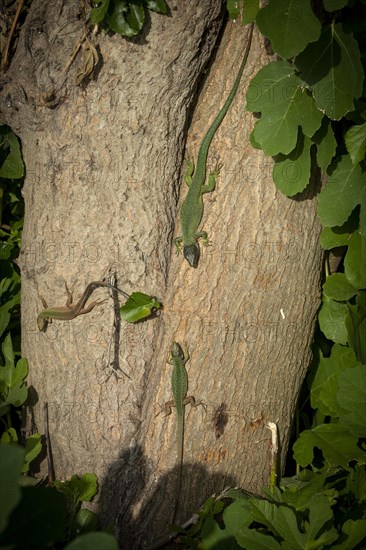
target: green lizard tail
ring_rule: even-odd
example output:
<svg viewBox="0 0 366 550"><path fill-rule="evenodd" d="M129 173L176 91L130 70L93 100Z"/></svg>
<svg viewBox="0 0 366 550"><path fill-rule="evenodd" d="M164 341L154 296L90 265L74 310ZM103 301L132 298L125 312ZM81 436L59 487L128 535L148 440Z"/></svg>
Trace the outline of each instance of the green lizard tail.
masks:
<svg viewBox="0 0 366 550"><path fill-rule="evenodd" d="M241 78L247 61L251 45L254 24L252 24L249 31L248 41L242 62L231 90L224 104L206 134L201 144L198 155L197 160L196 174L194 175L199 176L197 173L201 168L204 171L201 176L203 181L205 180L206 162L209 148L212 140L217 130L224 118L234 98L240 83Z"/></svg>
<svg viewBox="0 0 366 550"><path fill-rule="evenodd" d="M178 459L179 469L178 473L178 477L176 489L177 492L175 502L172 523L175 523L180 504L182 481L183 460L184 448L184 407L181 415L178 416L177 437Z"/></svg>

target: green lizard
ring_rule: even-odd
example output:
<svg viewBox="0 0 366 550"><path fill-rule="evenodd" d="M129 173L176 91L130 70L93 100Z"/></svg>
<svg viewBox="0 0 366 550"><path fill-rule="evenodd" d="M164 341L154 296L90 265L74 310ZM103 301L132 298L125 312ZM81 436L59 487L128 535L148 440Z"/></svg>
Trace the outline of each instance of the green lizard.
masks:
<svg viewBox="0 0 366 550"><path fill-rule="evenodd" d="M196 402L194 396L187 396L188 384L188 377L185 365L189 359L189 354L187 349L184 351L179 343L173 342L170 356L167 362L173 366L173 370L171 379L173 400L165 403L164 409L166 416L171 414L173 405L176 407L177 415L177 446L179 465L179 469L175 507L173 518L173 523L175 521L179 506L181 489L184 445L185 405L189 404L194 407L204 404Z"/></svg>
<svg viewBox="0 0 366 550"><path fill-rule="evenodd" d="M88 307L85 307L87 301L96 288L101 287L106 287L111 288L124 294L128 299L129 295L110 284L102 281L95 281L88 284L84 292L79 300L76 304L73 304L73 297L65 282L65 284L67 295L67 300L65 306L48 307L43 297L41 299L43 304L46 309L42 310L38 315L37 320L37 324L40 331L46 331L48 323L50 319L65 320L71 320L75 318L79 315L89 313L97 305L99 305L106 301L106 300L92 302Z"/></svg>
<svg viewBox="0 0 366 550"><path fill-rule="evenodd" d="M240 82L250 49L253 31L253 23L249 32L248 42L242 62L232 88L222 108L214 120L206 134L200 146L197 159L196 168L192 161L188 161L188 165L185 180L189 187L188 192L182 204L180 212L180 220L182 235L174 239L174 241L179 253L183 247L183 253L184 257L192 267L197 268L200 255L200 249L198 243L198 239L202 237L204 245L208 245L208 237L206 231L197 231L201 222L204 208L203 203L203 194L214 191L216 184L216 179L220 170L219 164L209 175L207 184L205 184L206 178L206 168L208 151L213 138L217 130L224 118L235 96Z"/></svg>

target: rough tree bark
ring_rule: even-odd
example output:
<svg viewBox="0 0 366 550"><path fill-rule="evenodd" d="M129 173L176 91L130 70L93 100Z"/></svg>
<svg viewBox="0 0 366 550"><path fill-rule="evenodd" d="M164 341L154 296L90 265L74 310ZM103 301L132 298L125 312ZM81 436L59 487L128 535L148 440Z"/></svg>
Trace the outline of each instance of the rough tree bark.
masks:
<svg viewBox="0 0 366 550"><path fill-rule="evenodd" d="M195 157L201 139L229 91L243 54L247 32L238 24L226 24L221 0L169 0L170 17L154 15L141 36L133 40L99 34L95 37L100 57L95 76L85 87L74 84L81 64L81 52L64 71L85 28L74 0L33 0L11 65L3 80L2 118L21 137L27 174L24 190L26 213L21 259L22 283L23 354L30 363L29 381L34 388L33 427L43 433L42 404L48 401L52 449L58 480L89 471L97 473L100 483L98 508L104 523L114 522L118 536L133 549L159 534L171 520L177 479L175 418L158 415L160 405L171 398L171 367L165 363L172 340L188 343L191 359L187 365L190 393L207 404L207 410L187 411L181 519L198 507L209 495L233 484L257 492L267 483L270 467L270 434L265 422L274 421L279 427L282 459L286 454L298 393L311 357L310 347L319 299L320 250L318 246L319 226L315 216L314 181L306 192L292 201L276 191L271 178L272 162L250 146L247 139L256 119L244 110L247 83L268 60L262 37L255 32L251 51L237 98L213 142L208 164L224 163L215 193L205 196L204 226L214 244L203 251L197 271L174 254L172 243L178 217L177 199L187 191L182 181L186 128L190 127L186 149ZM78 296L88 282L116 272L119 286L127 291L140 290L161 298L165 307L160 317L132 326L114 327L114 304L112 298L86 316L70 322L54 322L45 334L37 332L36 316L41 307L40 294L53 306L65 303L64 279ZM118 366L126 375L109 376ZM97 290L95 297L109 297L105 290Z"/></svg>

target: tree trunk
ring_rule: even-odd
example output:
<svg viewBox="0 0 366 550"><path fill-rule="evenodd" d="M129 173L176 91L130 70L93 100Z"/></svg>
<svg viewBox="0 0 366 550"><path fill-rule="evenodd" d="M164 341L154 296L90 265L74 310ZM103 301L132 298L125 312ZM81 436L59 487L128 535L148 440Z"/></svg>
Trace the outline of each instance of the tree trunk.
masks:
<svg viewBox="0 0 366 550"><path fill-rule="evenodd" d="M320 293L320 266L319 229L314 201L316 173L308 191L294 200L277 193L271 178L272 161L249 145L249 136L256 119L245 110L247 83L268 60L262 37L256 32L239 91L212 144L207 165L211 169L219 160L223 165L215 193L204 195L205 212L202 225L213 244L202 251L199 267L194 271L173 249L172 238L180 233L177 199L187 193L183 182L186 129L190 127L186 150L195 159L200 142L231 88L243 55L248 31L239 24L225 23L221 0L170 1L171 18L154 14L142 35L132 40L102 33L93 37L99 51L99 63L88 85L76 86L76 78L82 64L81 50L72 55L85 30L75 2L33 0L20 37L17 52L3 80L2 118L21 137L27 176L24 191L26 214L21 258L22 284L23 353L30 365L29 383L34 387L33 428L44 433L42 406L48 401L51 445L58 480L76 473L95 472L101 485L97 505L104 524L114 522L119 539L133 549L160 534L172 520L178 476L175 415L159 415L160 406L171 399L171 366L165 363L172 341L186 343L191 354L187 367L190 393L207 408L187 409L182 490L178 520L184 520L212 493L234 484L256 493L268 482L271 463L271 435L266 423L270 421L278 425L282 460L286 455L297 397L311 357L311 342ZM160 316L135 325L115 324L115 304L104 288L95 292L95 299L109 299L90 313L69 322L54 322L44 334L37 331L36 316L42 307L41 294L50 305L65 305L64 280L78 297L89 282L116 272L118 285L127 292L138 290L159 297L165 306ZM212 59L203 88L203 68Z"/></svg>

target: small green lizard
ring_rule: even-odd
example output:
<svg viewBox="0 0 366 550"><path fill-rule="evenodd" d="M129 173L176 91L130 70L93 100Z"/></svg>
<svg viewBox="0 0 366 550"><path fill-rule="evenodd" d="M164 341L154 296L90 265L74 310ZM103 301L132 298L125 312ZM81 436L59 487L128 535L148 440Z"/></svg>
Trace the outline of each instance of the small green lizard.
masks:
<svg viewBox="0 0 366 550"><path fill-rule="evenodd" d="M182 480L183 456L184 450L184 435L185 413L185 405L189 404L194 407L204 404L196 402L194 396L187 396L188 384L188 377L185 365L189 359L189 354L187 349L184 351L179 343L173 342L170 356L167 362L173 366L173 370L171 379L173 400L165 403L164 409L166 416L171 414L173 405L176 407L177 415L177 446L179 465L179 472L178 476L176 500L173 518L173 523L175 521L179 506Z"/></svg>
<svg viewBox="0 0 366 550"><path fill-rule="evenodd" d="M79 315L89 313L97 305L99 305L106 301L106 300L92 302L89 306L85 307L87 301L96 288L101 287L108 287L124 294L128 298L129 296L119 289L108 283L101 281L95 281L88 284L84 292L79 300L76 304L73 304L73 297L65 282L66 291L68 296L65 306L48 307L43 297L41 299L43 304L46 309L42 310L38 315L37 320L37 324L40 331L46 331L48 323L50 319L65 320L71 320L75 318Z"/></svg>
<svg viewBox="0 0 366 550"><path fill-rule="evenodd" d="M197 268L200 255L200 250L197 239L202 238L205 245L208 245L208 237L206 231L197 231L201 222L204 208L203 201L203 194L214 191L216 184L216 179L220 170L219 164L209 175L207 184L205 184L206 178L206 168L208 151L213 138L217 130L224 118L234 98L238 88L248 56L251 44L253 29L252 23L249 33L248 42L242 62L232 88L222 108L214 120L206 134L200 146L197 159L196 168L191 160L189 161L185 178L186 183L189 187L188 192L182 204L180 212L180 220L182 235L174 239L174 241L179 253L183 247L183 253L184 257L192 267Z"/></svg>

